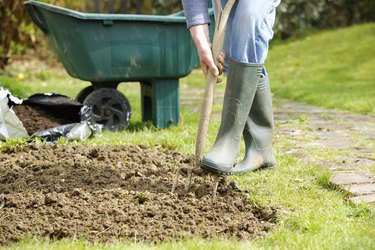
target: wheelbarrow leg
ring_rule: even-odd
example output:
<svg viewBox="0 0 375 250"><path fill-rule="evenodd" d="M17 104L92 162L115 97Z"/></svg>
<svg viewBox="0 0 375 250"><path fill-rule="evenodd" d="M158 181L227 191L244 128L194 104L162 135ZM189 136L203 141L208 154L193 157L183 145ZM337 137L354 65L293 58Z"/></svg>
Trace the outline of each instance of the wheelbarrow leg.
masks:
<svg viewBox="0 0 375 250"><path fill-rule="evenodd" d="M180 120L180 111L179 88L179 79L164 79L166 80L145 81L141 83L141 98L142 120L147 121L151 120L156 127L161 128L166 128L170 126L179 124Z"/></svg>

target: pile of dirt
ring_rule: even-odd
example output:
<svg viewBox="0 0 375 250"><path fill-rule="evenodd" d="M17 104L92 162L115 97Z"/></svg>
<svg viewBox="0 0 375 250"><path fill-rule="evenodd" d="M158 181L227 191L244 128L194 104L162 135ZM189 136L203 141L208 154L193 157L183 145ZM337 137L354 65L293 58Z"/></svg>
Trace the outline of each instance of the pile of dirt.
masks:
<svg viewBox="0 0 375 250"><path fill-rule="evenodd" d="M249 205L247 198L248 193L240 190L235 183L224 179L220 182L216 200L211 200L213 181L200 170L195 170L190 193L184 193L187 172L182 170L182 177L174 195L170 193L174 177L174 171L181 166L189 167L193 166L193 157L162 149L152 149L141 146L114 146L64 145L49 145L33 143L20 147L3 148L0 154L0 245L18 241L28 235L32 235L42 238L60 239L66 237L81 237L91 241L109 241L117 239L152 242L193 237L209 238L213 237L247 239L262 236L275 226L277 208Z"/></svg>
<svg viewBox="0 0 375 250"><path fill-rule="evenodd" d="M40 106L20 105L13 106L13 110L24 126L29 135L31 135L36 132L39 131L67 124L73 122L72 121L60 116L53 112Z"/></svg>

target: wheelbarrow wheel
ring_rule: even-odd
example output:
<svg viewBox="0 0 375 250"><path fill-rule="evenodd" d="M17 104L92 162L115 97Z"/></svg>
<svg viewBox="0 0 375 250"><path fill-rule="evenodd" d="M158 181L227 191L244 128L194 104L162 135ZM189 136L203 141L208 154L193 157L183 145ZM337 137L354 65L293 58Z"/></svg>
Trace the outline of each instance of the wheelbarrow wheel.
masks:
<svg viewBox="0 0 375 250"><path fill-rule="evenodd" d="M102 124L104 129L108 129L113 131L126 129L129 124L131 115L131 108L128 99L120 92L115 89L107 88L101 88L96 90L95 90L87 96L83 102L84 105L91 107L90 116L90 121L95 124Z"/></svg>
<svg viewBox="0 0 375 250"><path fill-rule="evenodd" d="M85 99L88 95L94 91L94 87L91 85L92 86L88 86L84 88L77 94L76 99L78 102L83 103Z"/></svg>

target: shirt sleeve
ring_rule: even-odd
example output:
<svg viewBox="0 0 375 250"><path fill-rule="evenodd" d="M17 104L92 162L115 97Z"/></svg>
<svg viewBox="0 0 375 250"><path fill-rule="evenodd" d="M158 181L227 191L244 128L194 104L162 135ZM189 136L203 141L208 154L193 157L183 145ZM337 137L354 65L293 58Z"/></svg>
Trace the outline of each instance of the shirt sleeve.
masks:
<svg viewBox="0 0 375 250"><path fill-rule="evenodd" d="M189 28L192 26L202 24L208 24L210 23L210 19L208 11L208 1L206 0L182 0L184 11L186 18L187 27Z"/></svg>

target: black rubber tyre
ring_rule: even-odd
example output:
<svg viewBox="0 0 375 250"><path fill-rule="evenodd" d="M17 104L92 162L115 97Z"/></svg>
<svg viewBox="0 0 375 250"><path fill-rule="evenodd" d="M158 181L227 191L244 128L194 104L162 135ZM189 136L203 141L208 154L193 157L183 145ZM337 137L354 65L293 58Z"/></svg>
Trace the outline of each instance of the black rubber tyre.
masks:
<svg viewBox="0 0 375 250"><path fill-rule="evenodd" d="M108 129L113 131L120 130L127 128L130 122L131 112L131 108L127 98L120 92L115 89L109 88L102 88L95 90L87 96L83 102L84 105L91 107L90 118L89 120L94 124L102 124L104 129Z"/></svg>
<svg viewBox="0 0 375 250"><path fill-rule="evenodd" d="M84 88L77 94L76 99L78 102L83 103L85 99L88 95L94 91L94 87L91 85L89 86L88 86Z"/></svg>

